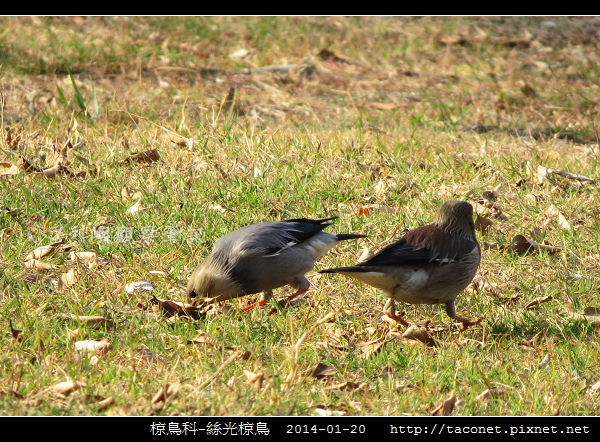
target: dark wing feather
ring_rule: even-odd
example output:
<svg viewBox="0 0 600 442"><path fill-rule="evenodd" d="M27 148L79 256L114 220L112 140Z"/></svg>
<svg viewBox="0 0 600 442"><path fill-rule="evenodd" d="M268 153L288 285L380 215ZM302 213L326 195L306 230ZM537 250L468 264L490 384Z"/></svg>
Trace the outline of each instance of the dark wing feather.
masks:
<svg viewBox="0 0 600 442"><path fill-rule="evenodd" d="M217 241L213 248L213 253L217 255L225 255L227 260L241 256L257 255L264 256L274 255L287 248L309 239L333 223L326 223L333 218L319 220L297 219L260 223L247 226L230 233Z"/></svg>
<svg viewBox="0 0 600 442"><path fill-rule="evenodd" d="M416 265L434 262L441 264L446 264L453 261L459 261L477 246L478 241L450 234L435 225L430 225L420 227L409 232L398 241L387 246L370 259L357 265L362 266L391 266Z"/></svg>

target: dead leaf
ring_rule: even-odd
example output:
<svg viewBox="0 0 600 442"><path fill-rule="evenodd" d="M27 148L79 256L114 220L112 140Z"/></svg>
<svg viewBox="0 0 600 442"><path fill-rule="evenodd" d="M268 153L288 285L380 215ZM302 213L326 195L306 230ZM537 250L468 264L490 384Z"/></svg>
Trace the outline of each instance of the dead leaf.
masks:
<svg viewBox="0 0 600 442"><path fill-rule="evenodd" d="M168 383L164 386L160 387L153 397L151 401L152 410L159 411L163 410L167 403L171 401L177 394L180 389L181 384L177 383L170 384Z"/></svg>
<svg viewBox="0 0 600 442"><path fill-rule="evenodd" d="M600 308L598 307L586 307L584 310L584 314L588 316L600 316Z"/></svg>
<svg viewBox="0 0 600 442"><path fill-rule="evenodd" d="M57 268L57 266L37 260L38 259L31 259L27 261L22 265L27 269L34 269L40 271L44 271L53 270Z"/></svg>
<svg viewBox="0 0 600 442"><path fill-rule="evenodd" d="M452 415L453 410L457 400L455 393L452 391L444 402L432 412L432 416L448 416Z"/></svg>
<svg viewBox="0 0 600 442"><path fill-rule="evenodd" d="M25 261L33 259L39 259L50 254L60 245L64 244L67 241L64 238L59 241L53 243L49 245L43 246L38 247L31 252L26 256Z"/></svg>
<svg viewBox="0 0 600 442"><path fill-rule="evenodd" d="M134 215L146 209L142 204L140 200L139 200L129 208L126 212L126 214L130 214Z"/></svg>
<svg viewBox="0 0 600 442"><path fill-rule="evenodd" d="M341 58L336 55L331 51L327 49L323 49L316 55L319 57L323 60L333 62L345 64L349 64L350 63L346 60Z"/></svg>
<svg viewBox="0 0 600 442"><path fill-rule="evenodd" d="M317 365L310 369L306 371L306 375L314 377L318 379L322 379L326 376L330 376L334 375L338 372L334 367L330 366L320 363L317 364Z"/></svg>
<svg viewBox="0 0 600 442"><path fill-rule="evenodd" d="M335 383L326 388L329 390L335 390L346 391L350 390L355 391L366 391L368 386L366 383L363 382L359 383L346 381L339 383Z"/></svg>
<svg viewBox="0 0 600 442"><path fill-rule="evenodd" d="M190 304L167 300L162 300L153 296L151 303L158 305L161 311L169 317L188 317L194 319L198 319L202 316L203 312L199 311L204 307L200 306L195 306Z"/></svg>
<svg viewBox="0 0 600 442"><path fill-rule="evenodd" d="M14 329L11 320L9 320L9 324L11 331L11 333L14 340L18 343L22 342L23 339L22 330Z"/></svg>
<svg viewBox="0 0 600 442"><path fill-rule="evenodd" d="M597 180L582 175L574 174L570 172L562 170L550 168L546 170L546 173L550 173L559 175L569 179L574 180L581 182L594 182Z"/></svg>
<svg viewBox="0 0 600 442"><path fill-rule="evenodd" d="M58 282L58 289L60 290L73 285L77 280L77 274L76 270L73 268L66 273L60 275Z"/></svg>
<svg viewBox="0 0 600 442"><path fill-rule="evenodd" d="M112 328L114 324L113 321L106 318L102 316L89 316L70 314L59 314L57 317L62 320L69 321L75 324L83 324L88 326L89 328L93 329L108 328L106 329Z"/></svg>
<svg viewBox="0 0 600 442"><path fill-rule="evenodd" d="M562 251L561 247L538 243L522 235L518 234L519 235L514 236L508 249L522 255L533 253L535 251L545 251L551 254L558 253Z"/></svg>
<svg viewBox="0 0 600 442"><path fill-rule="evenodd" d="M244 369L243 372L246 377L248 381L255 389L260 390L262 386L264 379L264 373L261 372L257 372L257 373Z"/></svg>
<svg viewBox="0 0 600 442"><path fill-rule="evenodd" d="M50 279L48 278L36 273L32 273L24 272L19 275L19 277L27 284L31 284L44 281Z"/></svg>
<svg viewBox="0 0 600 442"><path fill-rule="evenodd" d="M20 171L19 167L11 163L7 162L0 162L0 177L8 176L12 176L18 174Z"/></svg>
<svg viewBox="0 0 600 442"><path fill-rule="evenodd" d="M361 351L359 356L363 359L367 359L378 352L384 344L383 338L379 338L374 340L357 344L358 349Z"/></svg>
<svg viewBox="0 0 600 442"><path fill-rule="evenodd" d="M54 178L63 170L64 166L62 164L58 164L50 168L44 169L42 171L45 176L49 178Z"/></svg>
<svg viewBox="0 0 600 442"><path fill-rule="evenodd" d="M550 302L548 301L552 300L552 296L546 296L544 297L538 297L533 300L527 304L522 308L526 309L530 309L535 306L545 302Z"/></svg>
<svg viewBox="0 0 600 442"><path fill-rule="evenodd" d="M129 189L127 187L123 187L121 191L121 200L124 202L128 201L131 197L129 193Z"/></svg>
<svg viewBox="0 0 600 442"><path fill-rule="evenodd" d="M326 409L322 406L315 408L315 412L320 416L326 417L337 416L343 416L347 414L348 413L342 410L330 410Z"/></svg>
<svg viewBox="0 0 600 442"><path fill-rule="evenodd" d="M150 164L156 162L160 160L160 156L159 152L155 149L143 151L129 156L122 160L121 164L129 164L133 163L142 164Z"/></svg>
<svg viewBox="0 0 600 442"><path fill-rule="evenodd" d="M551 358L550 354L546 354L543 359L538 365L538 368L541 369L547 367L551 360Z"/></svg>
<svg viewBox="0 0 600 442"><path fill-rule="evenodd" d="M74 346L76 351L80 353L86 353L98 355L99 354L104 354L111 350L112 346L107 338L104 338L100 340L86 340L75 342Z"/></svg>
<svg viewBox="0 0 600 442"><path fill-rule="evenodd" d="M391 103L373 102L369 104L373 107L373 108L384 111L390 111L395 109L399 107L397 104Z"/></svg>
<svg viewBox="0 0 600 442"><path fill-rule="evenodd" d="M215 338L210 336L204 332L200 332L195 338L186 342L188 344L202 344L215 345L219 343L219 341Z"/></svg>
<svg viewBox="0 0 600 442"><path fill-rule="evenodd" d="M412 324L402 335L402 337L413 340L419 341L431 347L436 347L440 345L436 342L433 338L429 332L426 327L421 326L417 324Z"/></svg>
<svg viewBox="0 0 600 442"><path fill-rule="evenodd" d="M97 266L99 262L97 256L95 252L70 252L70 259L77 262L82 262L88 266L89 268L93 268Z"/></svg>
<svg viewBox="0 0 600 442"><path fill-rule="evenodd" d="M561 229L569 230L571 229L571 225L566 219L560 211L558 214L558 224Z"/></svg>
<svg viewBox="0 0 600 442"><path fill-rule="evenodd" d="M221 213L225 213L227 210L220 204L216 204L211 207L212 209L220 212Z"/></svg>
<svg viewBox="0 0 600 442"><path fill-rule="evenodd" d="M131 282L125 286L125 290L127 294L132 294L137 291L141 290L148 291L154 291L155 289L151 283L149 281L145 280L141 280L139 281Z"/></svg>
<svg viewBox="0 0 600 442"><path fill-rule="evenodd" d="M476 215L475 224L475 228L476 230L481 232L482 236L487 235L489 232L490 227L494 224L494 222L488 218L478 214Z"/></svg>
<svg viewBox="0 0 600 442"><path fill-rule="evenodd" d="M503 396L505 392L504 389L500 388L493 388L491 389L487 389L479 395L476 398L477 401L481 401L486 399L489 398L498 398Z"/></svg>
<svg viewBox="0 0 600 442"><path fill-rule="evenodd" d="M68 380L54 385L48 388L56 393L60 394L64 396L68 396L73 390L81 388L86 386L86 383L83 381L75 381L70 379Z"/></svg>

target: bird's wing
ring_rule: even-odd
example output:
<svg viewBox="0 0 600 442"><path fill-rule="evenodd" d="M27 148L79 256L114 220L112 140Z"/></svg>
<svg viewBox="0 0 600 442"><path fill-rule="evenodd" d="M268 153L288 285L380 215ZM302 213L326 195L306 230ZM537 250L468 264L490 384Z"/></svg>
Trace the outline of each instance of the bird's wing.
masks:
<svg viewBox="0 0 600 442"><path fill-rule="evenodd" d="M263 257L276 256L283 251L309 239L331 224L327 222L330 218L318 220L295 219L273 222L260 223L247 226L230 233L217 241L213 248L213 253L219 255L224 253L230 256L246 257Z"/></svg>
<svg viewBox="0 0 600 442"><path fill-rule="evenodd" d="M455 261L459 261L477 246L478 241L450 234L434 225L428 225L410 231L401 239L387 246L370 259L356 266L394 266L421 265L429 263L445 264Z"/></svg>

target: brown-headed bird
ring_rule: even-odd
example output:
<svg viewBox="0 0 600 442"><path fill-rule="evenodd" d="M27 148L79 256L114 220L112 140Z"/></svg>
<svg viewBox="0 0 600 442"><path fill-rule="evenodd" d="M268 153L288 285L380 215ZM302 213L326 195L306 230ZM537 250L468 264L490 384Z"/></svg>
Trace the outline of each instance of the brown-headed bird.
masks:
<svg viewBox="0 0 600 442"><path fill-rule="evenodd" d="M420 227L408 232L399 240L387 246L370 258L353 266L321 270L320 273L339 273L354 278L378 289L389 298L384 306L384 311L393 319L405 325L411 325L395 313L395 300L413 304L445 304L446 312L450 317L462 323L464 329L479 322L456 315L454 302L457 297L472 281L480 264L481 250L475 234L472 205L463 201L452 200L444 203L439 210L432 224Z"/></svg>
<svg viewBox="0 0 600 442"><path fill-rule="evenodd" d="M297 291L288 297L288 301L306 292L311 285L304 274L313 269L315 262L323 256L340 241L361 238L366 235L354 234L331 234L323 231L334 218L313 220L303 218L253 224L234 231L216 241L209 256L195 268L189 280L187 288L187 297L189 302L200 301L211 303L263 292L259 305L265 304L271 297L274 289L287 285L294 287Z"/></svg>

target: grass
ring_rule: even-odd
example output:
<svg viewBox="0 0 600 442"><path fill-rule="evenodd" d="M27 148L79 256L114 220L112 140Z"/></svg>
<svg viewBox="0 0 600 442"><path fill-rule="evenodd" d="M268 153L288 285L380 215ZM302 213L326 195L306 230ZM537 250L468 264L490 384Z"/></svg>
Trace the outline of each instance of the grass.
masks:
<svg viewBox="0 0 600 442"><path fill-rule="evenodd" d="M4 17L0 42L2 126L0 198L0 415L314 415L320 413L355 415L430 415L454 391L454 415L597 415L600 374L597 324L599 245L597 183L573 180L541 168L562 170L596 179L598 175L598 41L595 18L533 18L219 17L29 18ZM429 320L437 348L401 336L403 331L380 320L384 298L371 288L340 276L312 274L308 302L270 315L270 307L240 312L254 297L227 302L197 319L166 316L151 299L182 301L188 276L220 236L249 223L285 218L339 216L330 232L363 232L369 238L343 244L320 261L315 270L355 262L364 247L376 249L398 238L404 229L429 223L438 207L450 197L471 201L479 215L494 222L479 240L487 243L478 275L456 304L460 314L485 320L462 334L439 306L404 306L411 321ZM488 245L508 245L516 234L561 247L561 252L520 255ZM24 268L25 257L36 248L65 238L65 243L40 260L54 267L47 270ZM260 66L311 65L313 74L260 72ZM89 354L75 351L76 341L109 341L110 350ZM124 163L130 154L157 149L159 161ZM106 326L65 319L66 314L99 316L111 322ZM156 290L127 293L126 284L148 279ZM55 153L69 143L62 170L54 175L47 170L57 164ZM97 260L90 265L71 258L71 252L95 252ZM72 269L76 277L66 285L58 280ZM340 61L319 57L321 49L330 50ZM168 400L152 399L169 384ZM62 390L55 386L67 380L79 382ZM145 210L127 213L139 199ZM528 134L551 129L549 137ZM234 103L225 99L234 86Z"/></svg>

